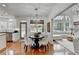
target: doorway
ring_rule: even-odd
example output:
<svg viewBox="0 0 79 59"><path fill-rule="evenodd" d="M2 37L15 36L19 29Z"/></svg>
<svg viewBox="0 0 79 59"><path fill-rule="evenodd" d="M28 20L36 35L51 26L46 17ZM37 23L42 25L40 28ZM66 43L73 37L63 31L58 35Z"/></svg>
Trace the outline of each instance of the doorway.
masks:
<svg viewBox="0 0 79 59"><path fill-rule="evenodd" d="M25 33L27 37L27 22L20 22L20 39L24 39Z"/></svg>

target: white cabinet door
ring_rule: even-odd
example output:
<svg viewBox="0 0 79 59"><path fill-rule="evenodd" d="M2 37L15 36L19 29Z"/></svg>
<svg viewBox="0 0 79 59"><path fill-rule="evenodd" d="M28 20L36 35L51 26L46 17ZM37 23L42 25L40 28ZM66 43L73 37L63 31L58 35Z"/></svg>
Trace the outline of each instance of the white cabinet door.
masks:
<svg viewBox="0 0 79 59"><path fill-rule="evenodd" d="M4 34L2 35L0 35L0 49L2 49L6 47L6 35Z"/></svg>

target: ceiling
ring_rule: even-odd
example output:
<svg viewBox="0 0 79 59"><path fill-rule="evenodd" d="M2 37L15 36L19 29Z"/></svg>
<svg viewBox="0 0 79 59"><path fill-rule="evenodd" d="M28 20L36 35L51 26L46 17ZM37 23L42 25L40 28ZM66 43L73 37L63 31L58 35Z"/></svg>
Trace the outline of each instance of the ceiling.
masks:
<svg viewBox="0 0 79 59"><path fill-rule="evenodd" d="M62 9L61 11L66 8L66 5L67 5L67 8L71 3L5 3L6 7L3 8L10 14L14 15L14 16L35 16L36 13L36 11L33 9L38 8L38 11L37 12L39 16L49 16L49 14L53 11L53 14L56 14L55 12L57 12L57 13L60 12L60 10L57 9ZM0 4L1 5L1 4ZM65 7L64 7L65 6ZM62 8L63 8L63 9Z"/></svg>
<svg viewBox="0 0 79 59"><path fill-rule="evenodd" d="M64 15L70 15L68 16L72 15L75 15L79 14L79 4L76 4L70 8L66 11L61 14Z"/></svg>
<svg viewBox="0 0 79 59"><path fill-rule="evenodd" d="M51 4L53 3L5 3L6 5L5 10L9 13L16 16L34 16L36 13L36 11L33 9L38 8L38 12L37 10L38 15L41 16L46 16L50 13L51 9L51 7L52 9L54 5L55 7L55 3Z"/></svg>

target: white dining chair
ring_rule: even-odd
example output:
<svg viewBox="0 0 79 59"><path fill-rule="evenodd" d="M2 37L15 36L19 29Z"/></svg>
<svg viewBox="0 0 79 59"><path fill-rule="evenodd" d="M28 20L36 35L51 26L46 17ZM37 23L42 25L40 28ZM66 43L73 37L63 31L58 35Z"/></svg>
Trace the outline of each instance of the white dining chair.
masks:
<svg viewBox="0 0 79 59"><path fill-rule="evenodd" d="M6 51L6 55L15 55L15 51L12 49L7 49Z"/></svg>
<svg viewBox="0 0 79 59"><path fill-rule="evenodd" d="M26 40L24 43L24 48L26 52L29 46L30 45L28 41Z"/></svg>
<svg viewBox="0 0 79 59"><path fill-rule="evenodd" d="M53 46L53 39L49 39L49 44Z"/></svg>
<svg viewBox="0 0 79 59"><path fill-rule="evenodd" d="M26 36L25 34L24 41L24 48L27 53L27 49L31 47L32 46L34 42L29 38L29 40Z"/></svg>
<svg viewBox="0 0 79 59"><path fill-rule="evenodd" d="M47 50L48 42L48 38L47 40L48 36L49 35L45 35L45 39L44 37L43 39L39 41L39 46L44 46L45 48L45 50Z"/></svg>

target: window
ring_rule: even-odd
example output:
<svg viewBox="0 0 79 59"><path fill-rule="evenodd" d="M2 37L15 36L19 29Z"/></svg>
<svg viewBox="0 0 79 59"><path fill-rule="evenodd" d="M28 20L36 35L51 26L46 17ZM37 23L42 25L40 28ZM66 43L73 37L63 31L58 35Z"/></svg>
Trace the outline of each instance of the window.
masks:
<svg viewBox="0 0 79 59"><path fill-rule="evenodd" d="M39 32L44 32L44 21L42 20L38 20L40 21L36 22L33 20L31 20L30 23L31 27L31 31L32 33Z"/></svg>
<svg viewBox="0 0 79 59"><path fill-rule="evenodd" d="M66 22L65 25L65 31L68 31L69 29L69 22Z"/></svg>
<svg viewBox="0 0 79 59"><path fill-rule="evenodd" d="M43 29L43 24L36 24L38 25L34 24L31 24L31 29L32 27L31 32L43 32L42 27Z"/></svg>
<svg viewBox="0 0 79 59"><path fill-rule="evenodd" d="M56 18L58 19L55 18L55 20L53 22L54 31L69 31L70 21L69 22L70 18L69 20L67 16L66 20L65 18L61 19Z"/></svg>
<svg viewBox="0 0 79 59"><path fill-rule="evenodd" d="M64 23L58 20L59 21L54 21L54 30L57 31L64 31Z"/></svg>

